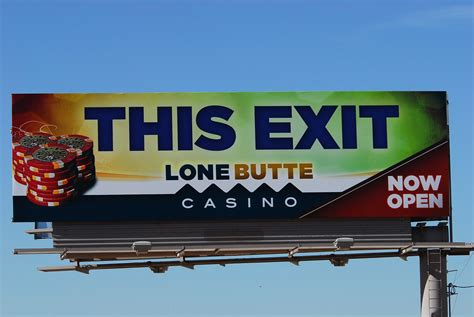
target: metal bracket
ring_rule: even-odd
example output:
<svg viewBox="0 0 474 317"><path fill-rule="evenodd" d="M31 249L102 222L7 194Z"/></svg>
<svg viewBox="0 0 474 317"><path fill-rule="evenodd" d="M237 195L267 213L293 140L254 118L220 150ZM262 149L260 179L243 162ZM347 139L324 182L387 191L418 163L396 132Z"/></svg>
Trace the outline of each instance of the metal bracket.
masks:
<svg viewBox="0 0 474 317"><path fill-rule="evenodd" d="M154 273L165 273L168 269L168 267L166 266L149 266L150 270Z"/></svg>
<svg viewBox="0 0 474 317"><path fill-rule="evenodd" d="M193 264L189 264L185 262L183 262L184 263L180 266L193 270L194 270L194 266L195 267Z"/></svg>
<svg viewBox="0 0 474 317"><path fill-rule="evenodd" d="M81 267L79 261L76 262L75 270L78 272L85 274L89 274L90 272L90 270L85 267Z"/></svg>
<svg viewBox="0 0 474 317"><path fill-rule="evenodd" d="M182 248L182 249L176 252L176 256L180 262L185 262L185 247Z"/></svg>
<svg viewBox="0 0 474 317"><path fill-rule="evenodd" d="M343 258L335 257L330 259L331 264L332 264L336 267L342 267L347 265L349 261L347 258Z"/></svg>
<svg viewBox="0 0 474 317"><path fill-rule="evenodd" d="M292 257L289 261L289 263L290 263L296 266L299 266L299 261L293 258Z"/></svg>
<svg viewBox="0 0 474 317"><path fill-rule="evenodd" d="M289 250L288 255L289 258L292 258L298 251L299 253L299 246L295 247L294 248Z"/></svg>

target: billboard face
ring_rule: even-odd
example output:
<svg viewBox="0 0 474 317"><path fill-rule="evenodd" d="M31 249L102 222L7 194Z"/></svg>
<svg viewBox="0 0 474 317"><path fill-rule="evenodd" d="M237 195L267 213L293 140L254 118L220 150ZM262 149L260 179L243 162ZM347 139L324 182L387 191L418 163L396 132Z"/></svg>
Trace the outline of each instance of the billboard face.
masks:
<svg viewBox="0 0 474 317"><path fill-rule="evenodd" d="M128 221L161 220L301 219L318 218L446 218L450 212L449 181L449 153L446 92L355 92L247 92L225 93L156 93L12 94L13 125L12 133L14 221Z"/></svg>

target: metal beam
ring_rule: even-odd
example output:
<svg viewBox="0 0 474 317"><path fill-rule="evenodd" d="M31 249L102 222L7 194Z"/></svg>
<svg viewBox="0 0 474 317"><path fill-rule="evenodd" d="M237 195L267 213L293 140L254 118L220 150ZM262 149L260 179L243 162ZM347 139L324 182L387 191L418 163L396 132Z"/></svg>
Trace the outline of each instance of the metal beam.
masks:
<svg viewBox="0 0 474 317"><path fill-rule="evenodd" d="M25 231L25 233L30 234L40 234L49 233L53 233L53 229L51 228L43 228L39 229L30 229Z"/></svg>
<svg viewBox="0 0 474 317"><path fill-rule="evenodd" d="M19 255L30 255L49 254L60 254L64 253L65 249L53 248L26 248L20 249L22 248L18 249L14 249L12 254Z"/></svg>
<svg viewBox="0 0 474 317"><path fill-rule="evenodd" d="M14 254L63 254L61 259L78 260L88 260L92 259L101 260L151 259L175 257L179 254L183 252L183 247L175 248L158 248L154 247L145 255L137 255L131 247L126 249L104 248L80 248L66 249L62 248L38 249L15 249ZM356 251L365 251L400 250L399 256L403 256L406 251L436 248L450 251L449 254L465 255L474 249L474 243L422 242L412 243L395 243L391 244L381 243L365 243L356 241L351 250ZM215 247L205 248L186 247L186 257L209 256L235 256L256 255L289 254L289 250L294 250L294 246L292 247L273 246L269 248L265 247L245 246L242 245L234 247L220 248L217 254ZM337 251L333 243L324 245L310 246L300 245L297 250L298 253L331 252Z"/></svg>
<svg viewBox="0 0 474 317"><path fill-rule="evenodd" d="M168 267L179 266L187 268L202 265L219 265L240 264L273 263L283 262L292 263L296 261L300 262L330 260L344 261L344 260L387 258L399 257L399 252L381 252L377 253L364 253L342 254L317 255L292 257L292 258L285 257L247 258L219 259L187 260L185 262L177 261L156 261L136 262L116 263L94 264L83 264L79 266L69 266L41 267L37 269L44 272L75 271L79 269L82 271L135 268ZM418 252L409 252L404 256L417 256Z"/></svg>

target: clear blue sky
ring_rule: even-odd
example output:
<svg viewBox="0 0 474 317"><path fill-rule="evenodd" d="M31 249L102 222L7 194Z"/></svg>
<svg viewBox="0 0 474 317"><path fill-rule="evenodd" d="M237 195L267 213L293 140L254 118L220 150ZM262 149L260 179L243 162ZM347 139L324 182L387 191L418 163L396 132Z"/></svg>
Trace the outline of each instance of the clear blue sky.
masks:
<svg viewBox="0 0 474 317"><path fill-rule="evenodd" d="M51 274L36 272L36 266L61 264L56 256L12 256L13 247L49 247L51 241L33 241L24 232L31 224L11 224L10 94L14 92L141 92L176 91L277 91L300 90L448 90L450 103L451 147L455 241L473 241L473 40L473 7L470 1L283 1L123 1L101 0L42 1L2 0L1 5L1 83L0 87L1 263L1 316L134 316L139 315L188 316L417 316L419 312L419 290L418 261L414 257L407 262L398 259L354 261L344 268L334 268L328 262L306 263L298 267L288 264L269 264L198 268L194 271L177 267L160 276L143 269L120 271L97 271L88 276L74 272ZM463 290L458 297L454 316L473 316L473 290ZM473 284L473 258L457 279L456 284ZM468 257L451 257L449 263L450 269L462 269ZM457 273L450 273L451 281Z"/></svg>

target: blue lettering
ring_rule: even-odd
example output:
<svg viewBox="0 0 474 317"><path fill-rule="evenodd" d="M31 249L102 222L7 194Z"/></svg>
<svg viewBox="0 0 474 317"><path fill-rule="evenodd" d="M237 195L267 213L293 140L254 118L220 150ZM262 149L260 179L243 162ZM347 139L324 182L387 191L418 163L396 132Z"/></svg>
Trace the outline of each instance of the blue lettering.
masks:
<svg viewBox="0 0 474 317"><path fill-rule="evenodd" d="M212 118L220 118L227 121L233 113L233 110L223 106L214 105L203 108L199 111L196 118L197 125L202 131L220 136L220 139L212 139L202 135L196 140L195 145L203 149L214 151L221 151L230 148L234 143L236 139L236 134L234 129L230 126L224 123L213 121Z"/></svg>
<svg viewBox="0 0 474 317"><path fill-rule="evenodd" d="M357 137L356 114L356 107L347 105L348 106L342 106L341 108L342 134L342 141L344 149L357 149Z"/></svg>
<svg viewBox="0 0 474 317"><path fill-rule="evenodd" d="M336 110L338 106L322 106L317 115L315 114L310 106L295 106L295 108L308 127L298 143L295 149L311 149L315 141L318 140L321 145L325 149L339 149L339 147L327 129L326 126L329 121Z"/></svg>
<svg viewBox="0 0 474 317"><path fill-rule="evenodd" d="M144 151L144 135L159 135L158 146L158 150L173 150L172 137L172 116L171 107L158 107L157 110L158 122L144 122L144 111L143 107L131 107L129 110L129 124L130 146L131 151Z"/></svg>
<svg viewBox="0 0 474 317"><path fill-rule="evenodd" d="M360 117L365 118L372 118L372 124L373 146L375 148L388 148L387 125L387 118L392 117L399 117L399 107L396 105L390 105L388 106L360 106L359 111Z"/></svg>
<svg viewBox="0 0 474 317"><path fill-rule="evenodd" d="M270 137L271 133L291 133L291 124L288 122L270 122L271 118L292 118L292 111L291 106L256 106L254 110L255 114L255 134L256 150L274 150L293 149L293 142L291 137L279 137L281 138Z"/></svg>
<svg viewBox="0 0 474 317"><path fill-rule="evenodd" d="M113 120L122 120L126 118L125 108L121 107L86 107L84 111L84 116L86 120L98 120L98 151L113 151Z"/></svg>
<svg viewBox="0 0 474 317"><path fill-rule="evenodd" d="M178 117L178 150L193 150L193 133L192 128L193 124L192 119L192 107L177 107Z"/></svg>

